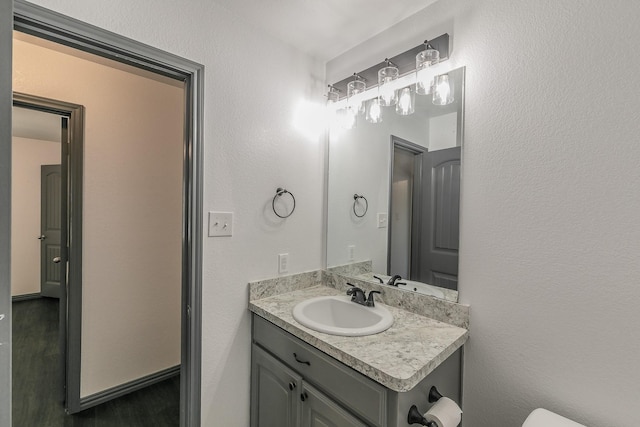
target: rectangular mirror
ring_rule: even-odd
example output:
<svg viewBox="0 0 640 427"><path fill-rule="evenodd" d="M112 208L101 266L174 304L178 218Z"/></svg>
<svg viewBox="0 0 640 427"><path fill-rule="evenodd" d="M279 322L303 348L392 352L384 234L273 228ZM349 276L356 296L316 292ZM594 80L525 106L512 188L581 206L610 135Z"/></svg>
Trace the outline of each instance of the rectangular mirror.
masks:
<svg viewBox="0 0 640 427"><path fill-rule="evenodd" d="M422 293L457 302L461 146L463 142L464 94L465 69L462 67L448 72L454 102L447 105L434 105L432 95L415 95L415 113L405 116L396 114L395 107L382 107L382 122L370 124L363 115L357 116L355 128L350 129L331 129L329 147L328 184L327 269L336 273L378 283L392 283L400 289Z"/></svg>

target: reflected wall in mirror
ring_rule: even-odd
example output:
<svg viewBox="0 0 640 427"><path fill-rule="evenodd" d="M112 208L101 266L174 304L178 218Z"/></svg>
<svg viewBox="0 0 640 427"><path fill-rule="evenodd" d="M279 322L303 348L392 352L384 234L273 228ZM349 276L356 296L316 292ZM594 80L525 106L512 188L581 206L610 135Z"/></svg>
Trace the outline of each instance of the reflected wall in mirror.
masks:
<svg viewBox="0 0 640 427"><path fill-rule="evenodd" d="M332 129L330 133L328 187L327 268L337 273L379 283L389 283L396 274L402 276L393 283L399 288L457 301L460 175L464 109L464 79L465 69L462 67L449 72L454 102L448 105L433 105L432 95L415 95L415 114L402 116L395 113L395 107L383 107L383 118L381 123L370 123L359 115L355 128L338 130ZM362 199L354 199L354 194L366 197L368 205L367 213L361 217L353 212L362 213L360 206L354 207Z"/></svg>

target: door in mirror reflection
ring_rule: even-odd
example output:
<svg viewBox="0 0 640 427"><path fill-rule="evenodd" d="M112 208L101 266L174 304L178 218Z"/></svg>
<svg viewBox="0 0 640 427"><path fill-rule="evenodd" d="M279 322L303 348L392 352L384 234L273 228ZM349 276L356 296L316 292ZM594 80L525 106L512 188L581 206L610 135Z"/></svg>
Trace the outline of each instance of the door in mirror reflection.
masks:
<svg viewBox="0 0 640 427"><path fill-rule="evenodd" d="M421 233L420 260L416 277L410 277L414 280L450 289L457 289L459 236L460 190L460 146L446 149L432 151L423 156L423 189L423 221Z"/></svg>

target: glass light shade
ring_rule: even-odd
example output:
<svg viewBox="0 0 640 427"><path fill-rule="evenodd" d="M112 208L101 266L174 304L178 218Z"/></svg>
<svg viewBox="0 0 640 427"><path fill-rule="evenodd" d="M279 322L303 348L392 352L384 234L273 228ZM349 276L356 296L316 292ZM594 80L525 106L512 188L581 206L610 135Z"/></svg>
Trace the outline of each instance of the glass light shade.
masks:
<svg viewBox="0 0 640 427"><path fill-rule="evenodd" d="M397 94L393 82L399 77L399 71L397 67L391 66L381 68L378 72L378 92L382 106L391 106L396 104L397 100Z"/></svg>
<svg viewBox="0 0 640 427"><path fill-rule="evenodd" d="M353 109L356 114L360 114L364 113L365 107L364 103L362 99L363 93L366 89L366 85L364 81L359 80L355 80L347 83L347 104Z"/></svg>
<svg viewBox="0 0 640 427"><path fill-rule="evenodd" d="M352 129L356 127L356 113L353 108L348 107L340 111L340 122L341 126L345 129Z"/></svg>
<svg viewBox="0 0 640 427"><path fill-rule="evenodd" d="M415 94L412 87L405 87L399 91L398 100L396 106L396 113L400 115L409 115L415 113Z"/></svg>
<svg viewBox="0 0 640 427"><path fill-rule="evenodd" d="M366 107L366 113L365 118L368 122L373 123L380 123L382 120L382 109L380 99L377 97L368 101Z"/></svg>
<svg viewBox="0 0 640 427"><path fill-rule="evenodd" d="M434 81L433 92L433 99L432 101L434 105L446 105L450 104L454 102L453 92L453 88L449 78L449 74L444 74L435 77Z"/></svg>
<svg viewBox="0 0 640 427"><path fill-rule="evenodd" d="M416 93L423 95L429 94L433 85L434 75L430 68L431 67L439 62L439 51L431 48L427 48L416 55Z"/></svg>
<svg viewBox="0 0 640 427"><path fill-rule="evenodd" d="M327 94L327 105L331 105L336 103L339 99L339 90L331 86L329 86L329 90Z"/></svg>

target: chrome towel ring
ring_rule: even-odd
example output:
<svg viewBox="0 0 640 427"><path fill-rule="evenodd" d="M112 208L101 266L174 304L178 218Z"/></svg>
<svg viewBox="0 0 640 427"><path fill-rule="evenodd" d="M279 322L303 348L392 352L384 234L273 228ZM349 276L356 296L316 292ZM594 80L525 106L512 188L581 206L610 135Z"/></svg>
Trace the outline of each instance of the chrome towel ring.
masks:
<svg viewBox="0 0 640 427"><path fill-rule="evenodd" d="M294 211L296 206L296 202L295 198L293 194L287 190L280 187L276 189L276 193L272 200L272 207L274 214L280 218L287 218L292 215ZM292 198L293 204L291 211L288 214L282 215L277 212L275 205L276 199L284 195L287 194Z"/></svg>
<svg viewBox="0 0 640 427"><path fill-rule="evenodd" d="M362 195L354 194L353 212L356 217L361 218L365 216L368 210L368 202L366 198ZM364 210L365 211L360 214L358 214L356 209L356 205L358 205L358 200L360 199L364 200L365 205Z"/></svg>

